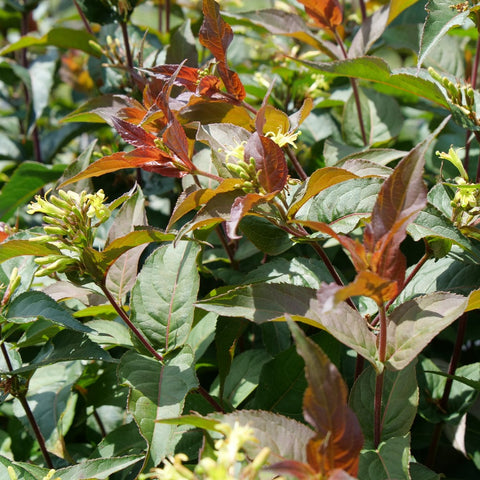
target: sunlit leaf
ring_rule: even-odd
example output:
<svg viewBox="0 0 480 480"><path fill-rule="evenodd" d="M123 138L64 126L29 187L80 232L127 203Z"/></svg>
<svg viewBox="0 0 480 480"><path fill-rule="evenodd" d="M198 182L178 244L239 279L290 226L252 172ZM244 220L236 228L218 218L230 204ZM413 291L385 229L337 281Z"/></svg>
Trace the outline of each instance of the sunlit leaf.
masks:
<svg viewBox="0 0 480 480"><path fill-rule="evenodd" d="M178 426L159 423L156 421L165 418L177 417L181 414L185 398L188 392L198 385L193 368L193 355L188 348L183 348L177 355L165 360L163 364L159 363L156 359L140 355L132 351L128 352L121 358L118 370L118 374L131 389L129 397L128 407L139 427L141 434L147 441L149 446L145 463L145 467L157 465L166 455L172 454L174 448L180 437L174 433L178 430Z"/></svg>
<svg viewBox="0 0 480 480"><path fill-rule="evenodd" d="M386 363L392 370L400 370L408 365L427 345L440 332L455 321L466 309L468 302L466 297L446 292L436 292L428 295L417 297L402 304L390 314L387 337Z"/></svg>
<svg viewBox="0 0 480 480"><path fill-rule="evenodd" d="M294 202L289 208L288 213L289 218L293 218L298 211L308 200L327 188L331 186L354 178L358 178L357 175L340 168L332 167L325 167L315 171L307 181L306 187L302 197Z"/></svg>
<svg viewBox="0 0 480 480"><path fill-rule="evenodd" d="M155 147L155 142L156 136L146 131L142 128L132 123L130 123L114 116L112 119L113 125L124 141L136 147L148 147L146 146Z"/></svg>
<svg viewBox="0 0 480 480"><path fill-rule="evenodd" d="M204 18L203 23L200 29L199 36L200 43L211 52L220 63L226 64L227 60L226 53L228 47L233 39L233 32L230 26L224 21L220 15L219 5L213 0L203 0L203 12Z"/></svg>
<svg viewBox="0 0 480 480"><path fill-rule="evenodd" d="M480 290L474 290L470 295L468 299L468 303L467 307L465 311L475 310L480 308Z"/></svg>
<svg viewBox="0 0 480 480"><path fill-rule="evenodd" d="M264 188L267 193L277 192L283 189L287 181L288 175L288 168L283 151L274 141L267 137L260 136L256 131L246 143L244 157L247 165L252 157L255 161L259 183Z"/></svg>
<svg viewBox="0 0 480 480"><path fill-rule="evenodd" d="M252 208L261 203L267 202L275 197L276 193L274 192L268 195L262 195L254 193L249 193L244 196L239 196L234 201L230 213L230 217L226 225L227 235L232 239L236 239L240 238L236 232L239 222Z"/></svg>
<svg viewBox="0 0 480 480"><path fill-rule="evenodd" d="M2 56L15 51L33 46L55 46L60 48L81 50L93 56L100 56L98 51L90 45L89 41L96 41L95 37L84 30L74 30L69 28L59 27L49 29L48 33L41 37L24 36L15 42L9 44L0 51Z"/></svg>
<svg viewBox="0 0 480 480"><path fill-rule="evenodd" d="M391 0L390 5L389 12L388 23L390 23L397 17L406 9L417 2L419 0Z"/></svg>
<svg viewBox="0 0 480 480"><path fill-rule="evenodd" d="M319 2L315 0L299 0L305 7L306 12L312 17L316 24L322 28L333 30L342 23L343 17L342 9L338 0L323 0Z"/></svg>
<svg viewBox="0 0 480 480"><path fill-rule="evenodd" d="M139 111L146 113L145 108L136 100L125 95L116 95L108 94L91 99L65 117L63 118L63 122L80 122L111 123L112 117L116 116L120 109L131 108L138 112Z"/></svg>
<svg viewBox="0 0 480 480"><path fill-rule="evenodd" d="M202 189L196 190L191 193L180 196L175 207L168 224L167 231L178 220L188 212L205 204L217 195L226 192L235 190L243 182L239 179L229 178L222 181L222 182L216 189Z"/></svg>
<svg viewBox="0 0 480 480"><path fill-rule="evenodd" d="M404 68L400 70L391 70L387 63L378 57L369 56L326 63L318 63L303 61L301 62L307 65L326 74L334 76L342 76L367 80L389 86L416 96L430 101L445 108L449 108L448 103L440 89L433 81L428 73L421 70Z"/></svg>
<svg viewBox="0 0 480 480"><path fill-rule="evenodd" d="M27 240L9 240L11 241L4 242L0 244L0 263L12 258L25 255L44 256L60 253L57 248L45 244L41 244Z"/></svg>
<svg viewBox="0 0 480 480"><path fill-rule="evenodd" d="M175 246L171 244L159 247L146 261L131 292L132 321L145 335L155 349L161 349L167 352L181 346L185 343L192 326L194 311L194 302L197 296L199 281L196 262L196 258L199 252L199 247L191 242L178 242ZM160 271L162 275L156 275Z"/></svg>
<svg viewBox="0 0 480 480"><path fill-rule="evenodd" d="M418 66L421 66L432 49L449 30L455 27L464 25L470 13L469 7L464 11L459 10L452 8L453 4L448 0L429 0L425 8L427 11L427 17L421 33L420 46L420 51L418 57Z"/></svg>

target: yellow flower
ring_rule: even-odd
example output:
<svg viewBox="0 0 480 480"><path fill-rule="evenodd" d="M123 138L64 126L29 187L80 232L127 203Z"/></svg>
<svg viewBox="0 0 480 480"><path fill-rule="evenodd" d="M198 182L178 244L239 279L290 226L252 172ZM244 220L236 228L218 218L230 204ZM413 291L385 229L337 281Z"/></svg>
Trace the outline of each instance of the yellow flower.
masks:
<svg viewBox="0 0 480 480"><path fill-rule="evenodd" d="M283 132L281 127L278 128L276 133L271 131L267 132L265 136L271 138L279 147L283 147L288 144L295 148L296 148L295 142L301 133L301 131L294 132L292 131L285 133Z"/></svg>

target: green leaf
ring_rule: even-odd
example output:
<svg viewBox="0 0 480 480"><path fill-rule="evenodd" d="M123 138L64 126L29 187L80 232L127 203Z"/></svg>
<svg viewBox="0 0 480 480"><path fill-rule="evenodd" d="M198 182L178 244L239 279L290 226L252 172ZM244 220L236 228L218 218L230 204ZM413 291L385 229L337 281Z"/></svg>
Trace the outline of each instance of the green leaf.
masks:
<svg viewBox="0 0 480 480"><path fill-rule="evenodd" d="M200 248L191 242L179 242L176 246L170 245L160 247L148 258L144 265L131 294L132 322L141 330L156 349L164 349L168 352L184 344L191 330L194 312L194 303L197 297L199 282L196 260Z"/></svg>
<svg viewBox="0 0 480 480"><path fill-rule="evenodd" d="M406 9L417 2L419 0L391 0L390 5L389 16L388 23L390 23L397 17Z"/></svg>
<svg viewBox="0 0 480 480"><path fill-rule="evenodd" d="M129 455L127 456L84 460L77 464L57 470L53 478L57 476L63 480L88 480L92 478L99 480L108 480L109 476L116 472L125 471L129 469L136 472L136 468L131 467L143 458L138 455Z"/></svg>
<svg viewBox="0 0 480 480"><path fill-rule="evenodd" d="M462 296L445 292L436 292L431 294L415 298L400 305L390 314L387 335L386 363L392 370L400 370L406 367L427 345L434 338L445 328L455 321L465 310L468 300Z"/></svg>
<svg viewBox="0 0 480 480"><path fill-rule="evenodd" d="M77 332L88 333L94 333L91 328L84 325L73 317L68 309L59 304L49 296L39 291L28 291L20 295L13 300L8 309L7 318L11 321L25 323L33 321L39 318L44 318L50 320L56 324Z"/></svg>
<svg viewBox="0 0 480 480"><path fill-rule="evenodd" d="M417 63L419 67L423 64L431 50L451 28L464 25L467 20L470 13L470 8L462 12L458 11L454 8L452 8L453 4L450 0L429 0L425 8L428 13L425 23L422 30L420 45L420 50Z"/></svg>
<svg viewBox="0 0 480 480"><path fill-rule="evenodd" d="M98 256L97 266L107 272L113 263L124 253L133 248L147 243L158 242L165 242L175 240L175 234L168 234L151 227L141 227L136 230L114 240L101 252L97 252Z"/></svg>
<svg viewBox="0 0 480 480"><path fill-rule="evenodd" d="M29 68L29 73L32 80L31 84L32 90L32 102L36 120L40 119L44 111L48 107L49 98L54 82L54 76L56 71L58 59L58 53L55 51L49 51L46 55L38 56Z"/></svg>
<svg viewBox="0 0 480 480"><path fill-rule="evenodd" d="M296 200L289 208L288 213L289 218L293 218L298 211L308 200L317 195L324 190L332 186L357 177L356 175L342 169L334 167L326 167L321 169L316 170L307 181L305 189L300 199Z"/></svg>
<svg viewBox="0 0 480 480"><path fill-rule="evenodd" d="M422 464L414 462L411 462L409 468L410 470L411 480L441 480L443 476L442 474L438 474L428 468Z"/></svg>
<svg viewBox="0 0 480 480"><path fill-rule="evenodd" d="M399 134L403 124L403 117L397 102L393 97L381 94L373 90L368 90L362 89L359 92L364 127L368 145L375 145L384 144L390 141ZM363 146L364 144L358 117L356 102L353 93L346 102L343 114L342 131L347 144L359 146Z"/></svg>
<svg viewBox="0 0 480 480"><path fill-rule="evenodd" d="M159 423L156 421L167 418L178 417L182 412L184 401L187 393L198 385L193 368L194 357L190 349L185 347L176 355L166 359L162 365L158 360L140 355L134 352L127 352L121 359L118 371L120 378L132 389L129 396L128 409L133 415L143 437L147 440L149 447L143 468L156 465L167 455L172 454L175 446L179 439L176 426Z"/></svg>
<svg viewBox="0 0 480 480"><path fill-rule="evenodd" d="M99 53L97 49L91 47L89 41L96 41L95 37L84 30L77 30L61 27L49 29L48 33L41 37L23 36L17 41L6 46L0 51L0 55L4 55L21 49L33 46L55 46L60 48L81 50L92 56L100 57Z"/></svg>
<svg viewBox="0 0 480 480"><path fill-rule="evenodd" d="M20 164L11 177L9 182L5 184L0 193L0 221L6 221L14 216L18 207L22 206L26 203L43 187L49 183L56 181L61 175L66 166L60 164L52 166L47 165L43 165L37 162L25 161Z"/></svg>
<svg viewBox="0 0 480 480"><path fill-rule="evenodd" d="M19 480L36 480L40 479L44 477L48 474L49 469L39 467L28 463L11 461L13 460L0 455L0 473L1 477L7 480L11 478L7 469L9 466L12 467Z"/></svg>
<svg viewBox="0 0 480 480"><path fill-rule="evenodd" d="M108 352L104 350L97 344L90 340L87 335L75 332L65 330L60 332L47 342L34 359L28 364L11 372L14 373L20 373L32 371L44 366L50 365L62 362L77 360L94 360L110 362L114 361Z"/></svg>
<svg viewBox="0 0 480 480"><path fill-rule="evenodd" d="M336 232L345 234L354 230L362 219L369 218L374 207L379 192L383 183L382 179L374 178L355 178L329 188L317 195L313 200L306 213L300 217L303 219L326 223Z"/></svg>
<svg viewBox="0 0 480 480"><path fill-rule="evenodd" d="M188 18L172 35L167 49L165 63L168 64L179 64L185 60L187 66L196 67L198 66L198 55L194 36L191 30L191 22Z"/></svg>
<svg viewBox="0 0 480 480"><path fill-rule="evenodd" d="M404 68L400 70L391 70L386 62L379 58L369 56L326 63L302 62L306 65L325 74L335 76L342 76L366 80L385 85L430 101L442 107L448 108L448 103L438 86L431 80L429 74L422 70Z"/></svg>
<svg viewBox="0 0 480 480"><path fill-rule="evenodd" d="M257 323L261 323L271 320L284 320L286 314L296 320L326 330L338 340L353 349L369 361L378 369L383 369L376 361L377 352L375 335L369 330L363 317L344 302L339 303L326 312L322 303L317 297L317 293L314 289L282 284L260 284L242 286L197 302L197 306L208 311L212 311L224 316L241 317L246 318Z"/></svg>
<svg viewBox="0 0 480 480"><path fill-rule="evenodd" d="M409 432L416 415L419 398L416 376L415 362L411 362L404 370L394 372L385 370L382 396L381 431L381 441L386 441L390 438L404 436ZM367 448L373 448L374 442L374 408L376 373L372 368L365 369L355 382L350 395L350 405L359 419L365 438Z"/></svg>
<svg viewBox="0 0 480 480"><path fill-rule="evenodd" d="M446 216L431 204L428 204L426 208L421 212L415 220L407 229L413 240L417 241L423 238L438 238L450 241L455 243L464 249L470 251L475 255L471 242L464 236L460 232Z"/></svg>
<svg viewBox="0 0 480 480"><path fill-rule="evenodd" d="M232 406L236 408L256 389L259 384L260 373L265 363L271 360L271 356L263 349L255 349L243 352L234 357L230 370L225 380L222 399L226 399ZM217 379L212 386L211 394L217 397L220 393L219 380Z"/></svg>
<svg viewBox="0 0 480 480"><path fill-rule="evenodd" d="M384 442L382 442L376 450L367 450L362 453L360 458L359 477L363 480L410 480L409 466L410 454L410 435L405 435L407 436L391 438Z"/></svg>
<svg viewBox="0 0 480 480"><path fill-rule="evenodd" d="M27 400L42 434L47 442L47 448L53 453L65 459L64 438L72 424L74 418L77 399L77 394L72 392L72 388L82 373L83 367L80 361L64 362L36 369L29 382ZM14 414L26 427L33 438L34 434L24 410L19 401L15 399L13 405Z"/></svg>
<svg viewBox="0 0 480 480"><path fill-rule="evenodd" d="M307 386L304 371L304 361L297 353L294 345L288 349L280 353L273 359L263 365L259 380L260 388L256 390L254 402L252 406L256 409L276 412L303 421L302 406L303 395Z"/></svg>
<svg viewBox="0 0 480 480"><path fill-rule="evenodd" d="M272 224L272 223L262 217L250 216L245 216L240 222L239 227L243 234L261 251L269 255L278 255L284 252L294 245L288 233Z"/></svg>
<svg viewBox="0 0 480 480"><path fill-rule="evenodd" d="M15 257L31 255L36 256L45 256L53 254L57 254L60 252L57 248L42 244L40 244L27 240L11 240L0 244L0 263L4 262Z"/></svg>
<svg viewBox="0 0 480 480"><path fill-rule="evenodd" d="M138 101L125 95L117 95L107 94L89 100L78 108L63 118L62 122L80 122L107 123L111 124L112 117L114 117L120 109L127 108L135 108L143 111L144 109Z"/></svg>
<svg viewBox="0 0 480 480"><path fill-rule="evenodd" d="M306 445L309 439L313 436L315 432L304 424L290 418L267 411L245 410L240 410L225 415L213 414L212 417L233 426L236 421L243 425L248 425L252 427L254 431L254 436L260 441L257 443L250 442L247 446L247 454L250 458L254 458L264 446L271 449L271 456L268 463L271 463L285 459L294 459L300 461L306 461Z"/></svg>

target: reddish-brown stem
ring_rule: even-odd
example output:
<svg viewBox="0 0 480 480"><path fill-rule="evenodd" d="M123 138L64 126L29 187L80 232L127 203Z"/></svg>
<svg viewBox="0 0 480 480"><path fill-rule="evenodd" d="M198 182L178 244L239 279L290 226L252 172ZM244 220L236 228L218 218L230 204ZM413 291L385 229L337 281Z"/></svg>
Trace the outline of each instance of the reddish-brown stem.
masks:
<svg viewBox="0 0 480 480"><path fill-rule="evenodd" d="M204 176L211 179L216 181L220 183L224 180L223 178L219 176L206 171L200 170L196 170L196 171L192 173L193 176L197 175Z"/></svg>
<svg viewBox="0 0 480 480"><path fill-rule="evenodd" d="M88 21L80 7L77 2L77 0L73 0L73 2L82 21L85 27L85 28L88 32L89 33L93 35L93 31Z"/></svg>
<svg viewBox="0 0 480 480"><path fill-rule="evenodd" d="M366 8L365 5L364 0L359 0L359 5L361 13L363 23L366 20L367 16Z"/></svg>
<svg viewBox="0 0 480 480"><path fill-rule="evenodd" d="M118 304L113 296L106 286L102 284L100 287L112 306L128 327L151 354L157 359L161 362L163 362L163 357L159 352L158 353L144 336L136 327L131 321L129 317L120 305Z"/></svg>
<svg viewBox="0 0 480 480"><path fill-rule="evenodd" d="M382 401L384 377L384 371L376 376L374 407L374 446L378 447L381 438L382 428ZM385 362L386 354L387 332L387 324L386 309L384 304L379 306L380 330L377 339L379 355L379 360L382 364Z"/></svg>
<svg viewBox="0 0 480 480"><path fill-rule="evenodd" d="M296 156L292 150L288 145L285 149L285 150L292 164L300 179L303 181L307 180L308 176L303 169Z"/></svg>
<svg viewBox="0 0 480 480"><path fill-rule="evenodd" d="M209 403L211 404L216 411L220 412L225 413L225 411L219 403L201 386L200 385L197 389L198 393Z"/></svg>
<svg viewBox="0 0 480 480"><path fill-rule="evenodd" d="M133 61L128 34L127 23L123 21L120 24L124 44L126 59L128 70L129 76L131 80L133 86L135 85L134 76Z"/></svg>
<svg viewBox="0 0 480 480"><path fill-rule="evenodd" d="M44 459L47 466L51 469L53 468L53 464L49 453L46 447L45 440L42 433L25 397L26 396L22 394L17 396L24 410L30 425L31 426L38 443ZM7 366L8 371L13 372L13 367L7 349L4 343L2 342L0 347Z"/></svg>
<svg viewBox="0 0 480 480"><path fill-rule="evenodd" d="M352 88L356 107L360 128L363 142L365 146L369 145L365 129L360 99L358 87L356 79L352 78L351 77L350 81ZM336 41L340 48L345 59L348 59L348 55L344 44L342 39L335 28L333 31Z"/></svg>
<svg viewBox="0 0 480 480"><path fill-rule="evenodd" d="M232 249L230 244L229 244L221 225L217 225L215 228L218 237L230 261L231 265L234 270L238 270L239 268L238 263L235 259L234 256L234 252Z"/></svg>
<svg viewBox="0 0 480 480"><path fill-rule="evenodd" d="M93 415L98 426L100 430L103 439L106 435L107 435L107 433L104 425L103 422L98 414L97 410L95 408L93 411Z"/></svg>
<svg viewBox="0 0 480 480"><path fill-rule="evenodd" d="M44 458L45 462L49 469L53 469L53 464L48 451L46 447L45 440L41 432L34 416L25 397L21 396L17 397L21 404L25 412L29 422L34 432L36 438L39 444L42 454Z"/></svg>
<svg viewBox="0 0 480 480"><path fill-rule="evenodd" d="M448 370L448 375L454 375L459 363L461 354L461 348L463 344L465 336L468 315L465 312L459 320L456 340L449 365ZM435 427L425 463L429 467L433 468L444 424L440 421ZM451 378L447 378L442 397L439 403L439 409L442 411L447 411L448 403L453 381Z"/></svg>

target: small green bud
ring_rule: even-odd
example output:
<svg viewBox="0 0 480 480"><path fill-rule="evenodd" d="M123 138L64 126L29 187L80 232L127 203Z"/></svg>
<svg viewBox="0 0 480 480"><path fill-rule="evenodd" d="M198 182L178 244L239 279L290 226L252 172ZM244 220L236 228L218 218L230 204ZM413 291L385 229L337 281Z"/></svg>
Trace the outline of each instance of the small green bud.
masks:
<svg viewBox="0 0 480 480"><path fill-rule="evenodd" d="M89 40L88 43L91 49L99 56L100 56L104 55L104 51L102 47L96 42L93 40Z"/></svg>
<svg viewBox="0 0 480 480"><path fill-rule="evenodd" d="M432 67L428 67L428 71L431 77L438 82L442 84L443 84L443 77Z"/></svg>
<svg viewBox="0 0 480 480"><path fill-rule="evenodd" d="M10 479L11 480L18 480L18 478L15 471L12 466L8 466L7 469Z"/></svg>

